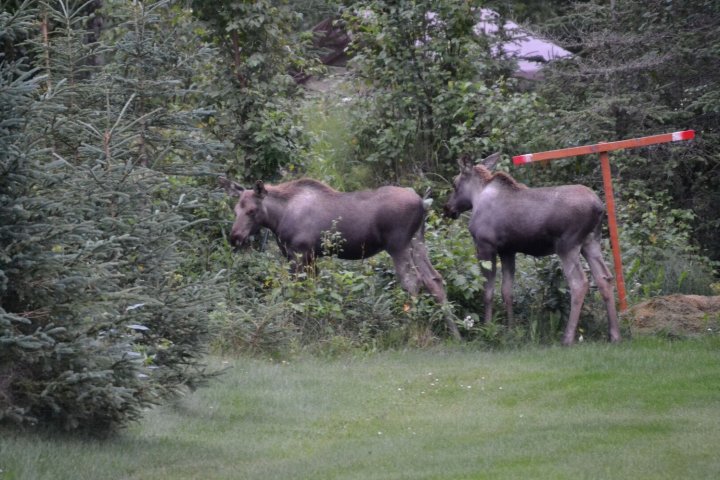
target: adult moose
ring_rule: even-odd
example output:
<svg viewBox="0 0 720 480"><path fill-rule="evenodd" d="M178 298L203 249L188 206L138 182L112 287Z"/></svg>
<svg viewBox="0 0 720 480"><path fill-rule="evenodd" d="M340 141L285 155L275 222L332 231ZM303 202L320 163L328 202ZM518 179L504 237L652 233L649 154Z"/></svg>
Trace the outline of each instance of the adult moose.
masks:
<svg viewBox="0 0 720 480"><path fill-rule="evenodd" d="M484 293L485 319L486 324L492 319L492 301L496 271L496 256L500 257L502 269L501 293L506 308L509 325L513 323L512 300L516 252L539 257L555 253L560 257L564 274L569 285L571 296L571 308L568 322L563 338L563 344L568 345L574 343L581 308L588 289L588 281L580 262L580 253L586 259L605 304L609 321L609 339L613 342L620 341L620 336L612 284L612 276L603 259L600 241L600 228L604 210L603 204L593 191L583 185L570 185L542 188L529 188L521 184L504 172L491 173L500 156L496 153L486 158L481 165L474 165L468 156L459 159L460 173L454 180L454 189L444 208L445 215L455 219L463 211L472 210L469 229L475 244L477 257L486 280ZM482 261L490 261L490 269L483 266Z"/></svg>
<svg viewBox="0 0 720 480"><path fill-rule="evenodd" d="M392 259L401 284L411 295L416 295L422 284L441 304L447 300L441 275L431 265L423 237L426 210L423 199L410 188L387 186L372 190L343 193L313 179L301 179L275 185L266 185L259 180L251 190L222 177L218 180L230 195L239 197L235 210L236 217L231 232L230 240L234 246L239 247L262 227L266 227L274 233L281 252L294 264L294 270L299 271L314 264L315 258L324 254L322 243L324 233L338 233L342 240L337 256L343 259L364 259L386 250ZM450 318L446 317L447 326L455 338L460 338L458 328Z"/></svg>

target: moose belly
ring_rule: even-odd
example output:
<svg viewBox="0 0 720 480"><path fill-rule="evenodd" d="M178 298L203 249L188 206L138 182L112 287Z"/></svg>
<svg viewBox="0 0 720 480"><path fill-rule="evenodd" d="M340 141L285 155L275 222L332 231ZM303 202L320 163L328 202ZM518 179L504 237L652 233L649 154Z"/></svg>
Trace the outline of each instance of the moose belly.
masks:
<svg viewBox="0 0 720 480"><path fill-rule="evenodd" d="M335 256L341 259L350 260L357 260L370 257L384 250L384 244L376 241L350 241L339 238L329 242L326 240L321 239L317 241L313 249L316 256Z"/></svg>
<svg viewBox="0 0 720 480"><path fill-rule="evenodd" d="M509 253L521 253L537 257L547 256L553 254L555 250L554 242L544 241L530 238L508 243L497 249L499 254Z"/></svg>
<svg viewBox="0 0 720 480"><path fill-rule="evenodd" d="M361 243L363 244L344 245L342 249L337 254L338 258L350 260L357 260L370 257L378 253L384 249L379 245L371 243Z"/></svg>

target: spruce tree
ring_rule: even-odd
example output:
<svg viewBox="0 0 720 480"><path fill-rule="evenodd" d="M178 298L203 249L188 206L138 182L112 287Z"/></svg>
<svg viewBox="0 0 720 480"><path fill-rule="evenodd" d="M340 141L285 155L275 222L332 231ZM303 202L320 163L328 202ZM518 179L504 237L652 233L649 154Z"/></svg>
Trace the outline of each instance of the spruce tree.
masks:
<svg viewBox="0 0 720 480"><path fill-rule="evenodd" d="M207 338L207 314L221 298L220 277L186 268L194 252L188 241L187 231L205 220L193 217L206 194L191 181L168 175L179 171L204 173L213 166L201 163L212 157L217 149L213 142L207 140L197 126L207 115L196 87L197 65L205 62L211 50L181 41L189 15L166 1L126 4L113 12L118 23L115 32L116 41L109 55L112 59L93 86L106 93L98 105L105 107L94 112L102 129L96 132L95 146L84 151L89 165L98 162L105 165L102 175L108 175L108 186L117 191L116 204L102 216L113 235L121 232L136 240L127 244L124 272L127 287L136 288L141 297L133 310L135 321L148 328L138 340L146 361L164 394L184 386L196 387L207 378L201 363Z"/></svg>
<svg viewBox="0 0 720 480"><path fill-rule="evenodd" d="M99 293L119 291L115 268L110 258L119 245L117 241L101 239L100 230L82 216L83 191L66 187L72 177L59 169L42 145L42 130L37 127L43 113L53 109L50 91L38 99L36 93L47 87L48 78L22 61L10 63L0 62L2 83L2 125L6 126L0 134L2 157L0 228L2 242L0 303L0 420L24 424L56 424L68 429L82 427L99 431L137 417L142 407L154 400L138 376L139 362L133 348L132 335L124 326L124 320L108 315L110 302ZM30 25L38 11L21 9L12 15L3 16L2 37L13 37L18 25Z"/></svg>
<svg viewBox="0 0 720 480"><path fill-rule="evenodd" d="M113 14L130 20L116 25L114 48L87 42L82 1L40 2L38 10L23 13L47 23L47 31L35 32L35 69L2 62L2 82L14 87L2 90L2 124L11 126L0 131L3 165L0 237L3 247L0 268L0 421L58 426L104 433L140 417L143 408L204 382L208 377L202 363L207 336L207 313L216 301L216 278L183 270L188 251L182 232L193 225L183 208L194 204L174 188L170 177L153 166L171 166L183 151L196 158L205 152L178 138L195 136L187 113L176 102L186 81L175 76L176 53L168 50L161 22L168 21L167 2L115 4ZM101 53L105 64L98 66L88 58Z"/></svg>

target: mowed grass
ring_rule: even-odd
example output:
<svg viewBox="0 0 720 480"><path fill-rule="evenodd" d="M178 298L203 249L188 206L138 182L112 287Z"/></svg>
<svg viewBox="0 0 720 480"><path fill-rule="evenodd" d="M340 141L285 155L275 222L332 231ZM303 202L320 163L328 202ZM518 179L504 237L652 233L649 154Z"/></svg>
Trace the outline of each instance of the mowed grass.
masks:
<svg viewBox="0 0 720 480"><path fill-rule="evenodd" d="M0 439L0 480L19 479L478 479L529 478L572 479L637 479L720 478L720 337L693 340L638 339L617 345L586 344L571 348L534 348L500 352L479 351L468 345L323 359L309 356L284 362L243 358L225 359L231 368L210 387L185 397L174 405L153 409L143 421L107 440L82 440L5 432Z"/></svg>

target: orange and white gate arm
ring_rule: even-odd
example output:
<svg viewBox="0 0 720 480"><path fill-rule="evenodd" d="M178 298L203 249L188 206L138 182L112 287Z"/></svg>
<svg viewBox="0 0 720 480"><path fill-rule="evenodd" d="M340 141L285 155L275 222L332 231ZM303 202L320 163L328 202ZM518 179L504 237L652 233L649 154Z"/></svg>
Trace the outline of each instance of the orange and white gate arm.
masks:
<svg viewBox="0 0 720 480"><path fill-rule="evenodd" d="M611 142L606 142L588 145L514 156L512 161L516 165L521 165L533 162L550 160L590 154L598 154L601 164L608 219L608 225L613 253L619 304L620 311L624 311L627 307L626 296L619 243L610 166L608 152L610 151L642 147L656 144L688 140L692 140L695 136L694 129L670 133L636 138Z"/></svg>

